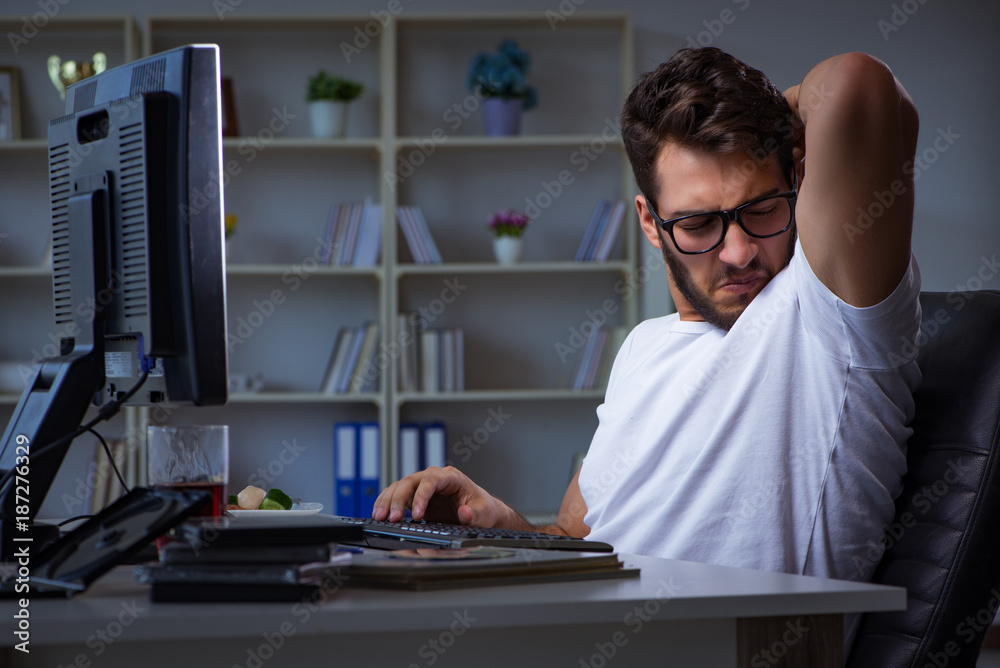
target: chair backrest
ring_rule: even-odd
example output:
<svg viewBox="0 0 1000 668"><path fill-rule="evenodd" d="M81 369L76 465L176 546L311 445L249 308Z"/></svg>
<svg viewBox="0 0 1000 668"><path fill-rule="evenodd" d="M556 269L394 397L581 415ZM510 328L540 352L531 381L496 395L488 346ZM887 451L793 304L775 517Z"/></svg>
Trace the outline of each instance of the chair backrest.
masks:
<svg viewBox="0 0 1000 668"><path fill-rule="evenodd" d="M847 662L847 667L973 667L1000 602L1000 329L1000 291L922 293L922 324L918 359L924 379L915 397L915 416L907 453L908 468L902 493L897 500L895 523L885 531L886 550L872 577L874 582L908 588L908 609L904 612L865 614Z"/></svg>

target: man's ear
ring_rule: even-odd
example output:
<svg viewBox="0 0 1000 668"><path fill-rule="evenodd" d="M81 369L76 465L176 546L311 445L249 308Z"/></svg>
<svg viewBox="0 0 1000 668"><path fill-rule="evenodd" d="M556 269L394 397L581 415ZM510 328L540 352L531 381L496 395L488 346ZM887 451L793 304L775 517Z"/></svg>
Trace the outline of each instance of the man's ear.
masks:
<svg viewBox="0 0 1000 668"><path fill-rule="evenodd" d="M661 248L659 235L657 229L658 225L652 216L648 209L644 196L640 194L635 197L635 204L640 222L643 232L650 243L657 249Z"/></svg>

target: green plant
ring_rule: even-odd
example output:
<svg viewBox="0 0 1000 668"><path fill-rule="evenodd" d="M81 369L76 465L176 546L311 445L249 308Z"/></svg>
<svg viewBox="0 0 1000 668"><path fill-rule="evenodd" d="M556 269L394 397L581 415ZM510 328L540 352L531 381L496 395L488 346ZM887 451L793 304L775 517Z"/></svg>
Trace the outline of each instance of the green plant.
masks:
<svg viewBox="0 0 1000 668"><path fill-rule="evenodd" d="M364 87L362 83L328 74L324 69L309 77L308 81L306 98L308 102L326 100L348 102L357 98L363 93Z"/></svg>
<svg viewBox="0 0 1000 668"><path fill-rule="evenodd" d="M511 40L504 40L495 54L481 53L474 57L467 78L467 85L470 90L486 97L499 97L504 99L521 98L523 109L528 110L537 105L537 92L535 88L526 84L525 77L531 61L529 55L518 47L517 43Z"/></svg>

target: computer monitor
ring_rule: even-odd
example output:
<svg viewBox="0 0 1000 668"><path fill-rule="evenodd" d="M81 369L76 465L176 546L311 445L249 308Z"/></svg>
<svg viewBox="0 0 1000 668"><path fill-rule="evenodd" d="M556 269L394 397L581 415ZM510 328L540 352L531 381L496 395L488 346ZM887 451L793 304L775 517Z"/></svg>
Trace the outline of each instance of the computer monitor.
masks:
<svg viewBox="0 0 1000 668"><path fill-rule="evenodd" d="M66 115L50 121L48 146L53 242L53 289L56 333L60 340L60 357L44 360L24 392L0 443L0 475L9 474L0 491L0 545L9 546L10 538L35 517L91 402L102 407L97 419L110 417L119 405L219 405L227 401L228 377L223 215L219 51L216 45L196 45L175 49L111 69L77 83L66 91Z"/></svg>

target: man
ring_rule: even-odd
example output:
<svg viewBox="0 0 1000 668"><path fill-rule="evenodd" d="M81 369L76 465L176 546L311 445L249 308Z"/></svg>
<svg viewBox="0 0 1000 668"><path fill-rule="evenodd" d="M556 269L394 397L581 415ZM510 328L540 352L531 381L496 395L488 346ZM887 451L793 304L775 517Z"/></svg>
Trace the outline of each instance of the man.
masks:
<svg viewBox="0 0 1000 668"><path fill-rule="evenodd" d="M607 541L619 551L843 579L867 579L871 574L870 551L893 516L893 500L899 493L918 371L911 353L919 329L919 274L910 252L914 184L903 167L914 156L918 121L912 102L884 63L852 52L823 61L783 95L760 73L717 49L686 49L641 79L623 107L622 133L640 193L634 200L645 236L662 249L677 314L643 322L628 336L615 362L597 430L583 466L568 488L556 524L539 530ZM374 518L398 520L409 506L414 516L486 526L530 528L519 514L451 467L421 472L390 485L375 502ZM857 218L881 192L895 196L873 223Z"/></svg>

